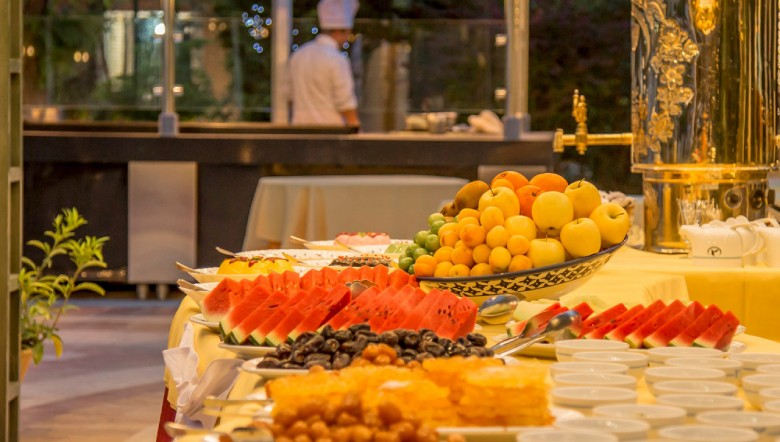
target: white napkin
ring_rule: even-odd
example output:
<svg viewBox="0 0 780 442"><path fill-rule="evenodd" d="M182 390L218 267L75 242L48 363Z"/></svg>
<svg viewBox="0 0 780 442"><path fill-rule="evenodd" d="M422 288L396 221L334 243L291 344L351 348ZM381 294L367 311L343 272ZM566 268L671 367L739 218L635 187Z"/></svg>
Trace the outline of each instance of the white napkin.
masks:
<svg viewBox="0 0 780 442"><path fill-rule="evenodd" d="M199 425L204 428L212 429L216 421L217 417L205 415L201 412L203 400L208 396L215 396L221 398L226 398L238 375L237 367L244 362L239 359L219 359L212 361L199 378L197 371L199 358L193 347L193 327L187 322L182 338L178 347L162 351L165 364L172 376L178 392L176 422L192 425Z"/></svg>

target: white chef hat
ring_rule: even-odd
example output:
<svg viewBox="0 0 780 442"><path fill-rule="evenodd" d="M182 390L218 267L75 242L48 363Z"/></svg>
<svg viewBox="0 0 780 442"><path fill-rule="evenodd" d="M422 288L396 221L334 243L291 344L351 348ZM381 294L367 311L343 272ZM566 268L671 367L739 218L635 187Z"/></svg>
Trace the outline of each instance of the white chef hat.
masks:
<svg viewBox="0 0 780 442"><path fill-rule="evenodd" d="M358 0L320 0L317 10L320 28L324 30L349 29L353 29L354 19L359 6Z"/></svg>

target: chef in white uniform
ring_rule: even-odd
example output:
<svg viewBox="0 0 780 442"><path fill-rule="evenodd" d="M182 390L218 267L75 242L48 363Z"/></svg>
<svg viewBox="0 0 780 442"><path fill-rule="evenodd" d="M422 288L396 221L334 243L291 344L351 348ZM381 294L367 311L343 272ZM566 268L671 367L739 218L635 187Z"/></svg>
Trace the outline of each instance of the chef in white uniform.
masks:
<svg viewBox="0 0 780 442"><path fill-rule="evenodd" d="M358 0L321 0L318 5L319 33L315 39L305 44L290 56L288 75L288 92L292 105L292 123L312 125L339 125L360 126L357 114L357 99L355 95L353 74L349 60L342 54L343 46L352 36L354 18L358 8Z"/></svg>

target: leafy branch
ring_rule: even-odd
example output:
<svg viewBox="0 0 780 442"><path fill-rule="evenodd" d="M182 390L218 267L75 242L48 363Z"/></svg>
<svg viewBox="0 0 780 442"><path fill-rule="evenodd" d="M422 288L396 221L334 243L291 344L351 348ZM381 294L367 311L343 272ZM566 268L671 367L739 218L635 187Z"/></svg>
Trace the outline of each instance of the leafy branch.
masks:
<svg viewBox="0 0 780 442"><path fill-rule="evenodd" d="M79 281L80 275L86 270L92 268L106 268L102 251L104 245L110 238L89 236L76 239L75 230L88 223L75 208L65 209L53 221L53 230L44 232L44 236L48 237L49 241L31 240L26 243L40 250L44 254L39 264L28 257L22 257L22 267L18 277L21 296L21 346L32 350L34 363L39 363L43 356L45 342L50 339L54 345L56 356L61 356L63 344L58 331L58 321L64 313L77 307L67 304L73 293L84 291L104 295L105 290L96 283ZM63 274L50 274L57 256L67 257L73 265L72 272Z"/></svg>

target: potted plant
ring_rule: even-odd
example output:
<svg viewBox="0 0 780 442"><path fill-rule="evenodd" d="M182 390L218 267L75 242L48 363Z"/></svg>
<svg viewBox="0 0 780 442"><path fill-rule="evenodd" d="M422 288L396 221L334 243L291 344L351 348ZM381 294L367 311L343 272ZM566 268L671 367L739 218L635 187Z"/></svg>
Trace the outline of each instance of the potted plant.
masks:
<svg viewBox="0 0 780 442"><path fill-rule="evenodd" d="M87 236L80 238L75 237L75 230L88 223L75 208L65 208L53 221L53 230L44 232L45 240L29 240L27 244L40 250L44 254L39 263L26 256L22 256L22 266L18 277L21 300L20 333L22 353L22 378L31 359L36 365L42 359L46 340L52 342L57 357L61 356L63 344L58 332L58 321L64 313L77 307L67 304L72 294L78 292L91 292L104 296L105 290L96 283L79 281L80 277L85 270L92 268L106 268L102 252L104 244L108 241L108 237ZM59 274L51 274L56 257L69 259L71 268L70 272Z"/></svg>

